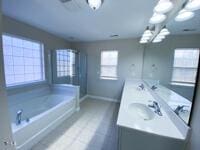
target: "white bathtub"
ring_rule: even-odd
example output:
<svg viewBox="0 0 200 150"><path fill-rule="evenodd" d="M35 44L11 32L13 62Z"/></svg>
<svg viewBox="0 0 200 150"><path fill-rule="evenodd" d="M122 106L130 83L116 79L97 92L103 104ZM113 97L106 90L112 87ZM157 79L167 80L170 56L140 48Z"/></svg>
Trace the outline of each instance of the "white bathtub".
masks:
<svg viewBox="0 0 200 150"><path fill-rule="evenodd" d="M26 99L24 95L30 94L30 92L23 93L16 95L12 96L11 100L13 102L15 98L21 97L21 102L18 102L11 105L10 108L13 134L16 145L17 150L27 150L29 149L57 126L74 112L78 109L79 105L77 104L79 100L79 87L75 86L61 85L56 85L42 89L38 89L35 91L31 91L31 96L32 95L37 95L37 98L36 96ZM23 109L22 118L22 122L20 125L16 125L16 113L18 109ZM26 121L28 117L29 121ZM38 95L38 91L40 91Z"/></svg>

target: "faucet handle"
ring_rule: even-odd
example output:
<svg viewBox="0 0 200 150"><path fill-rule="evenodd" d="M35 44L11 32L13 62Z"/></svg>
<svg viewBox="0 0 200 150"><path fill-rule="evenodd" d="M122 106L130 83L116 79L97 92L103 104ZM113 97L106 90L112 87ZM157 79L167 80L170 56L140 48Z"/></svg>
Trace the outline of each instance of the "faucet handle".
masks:
<svg viewBox="0 0 200 150"><path fill-rule="evenodd" d="M155 108L155 106L153 102L155 102L151 100L147 101L151 103L152 104L148 104L148 107L153 108Z"/></svg>

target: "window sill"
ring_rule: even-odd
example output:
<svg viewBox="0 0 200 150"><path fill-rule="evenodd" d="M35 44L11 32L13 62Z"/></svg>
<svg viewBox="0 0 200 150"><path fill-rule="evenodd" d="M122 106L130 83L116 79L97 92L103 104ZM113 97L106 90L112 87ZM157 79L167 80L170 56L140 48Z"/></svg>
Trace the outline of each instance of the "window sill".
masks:
<svg viewBox="0 0 200 150"><path fill-rule="evenodd" d="M175 82L171 82L171 85L174 86L181 86L190 87L194 87L195 85L196 84L188 83L181 83Z"/></svg>
<svg viewBox="0 0 200 150"><path fill-rule="evenodd" d="M111 80L115 81L118 80L118 77L100 77L100 80Z"/></svg>
<svg viewBox="0 0 200 150"><path fill-rule="evenodd" d="M57 76L57 78L61 78L72 77L76 77L78 75L68 75L66 76Z"/></svg>

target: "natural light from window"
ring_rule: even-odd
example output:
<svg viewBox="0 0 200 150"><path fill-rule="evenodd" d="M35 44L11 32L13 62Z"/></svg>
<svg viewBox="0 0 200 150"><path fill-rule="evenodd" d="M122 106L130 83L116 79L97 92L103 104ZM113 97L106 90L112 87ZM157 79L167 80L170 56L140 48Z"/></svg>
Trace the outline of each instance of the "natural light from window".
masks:
<svg viewBox="0 0 200 150"><path fill-rule="evenodd" d="M41 81L45 80L44 69L44 61L43 46L41 43L32 41L26 39L8 35L3 35L2 40L3 38L3 46L4 62L6 85L9 86L19 85L29 83Z"/></svg>
<svg viewBox="0 0 200 150"><path fill-rule="evenodd" d="M199 57L199 49L194 49L190 48L192 49L175 49L174 58L173 70L172 77L172 84L177 84L190 85L194 85L195 83L197 73Z"/></svg>
<svg viewBox="0 0 200 150"><path fill-rule="evenodd" d="M114 50L112 51L102 51L101 54L101 61L100 76L101 79L113 79L113 80L117 79L118 76L117 75L118 58L118 51Z"/></svg>
<svg viewBox="0 0 200 150"><path fill-rule="evenodd" d="M71 50L58 50L56 51L57 59L57 77L59 77L74 76L75 74L75 52Z"/></svg>

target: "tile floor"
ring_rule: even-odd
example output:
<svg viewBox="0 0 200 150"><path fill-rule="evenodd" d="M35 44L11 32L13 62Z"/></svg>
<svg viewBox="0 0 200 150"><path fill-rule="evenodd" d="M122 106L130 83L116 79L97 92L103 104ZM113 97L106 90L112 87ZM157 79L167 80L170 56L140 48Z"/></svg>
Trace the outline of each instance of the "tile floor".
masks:
<svg viewBox="0 0 200 150"><path fill-rule="evenodd" d="M75 113L58 127L53 131L49 134L41 141L30 150L117 150L118 142L118 130L116 124L117 116L119 105L115 103L99 100L95 100L87 99L81 103L81 109L79 112Z"/></svg>

